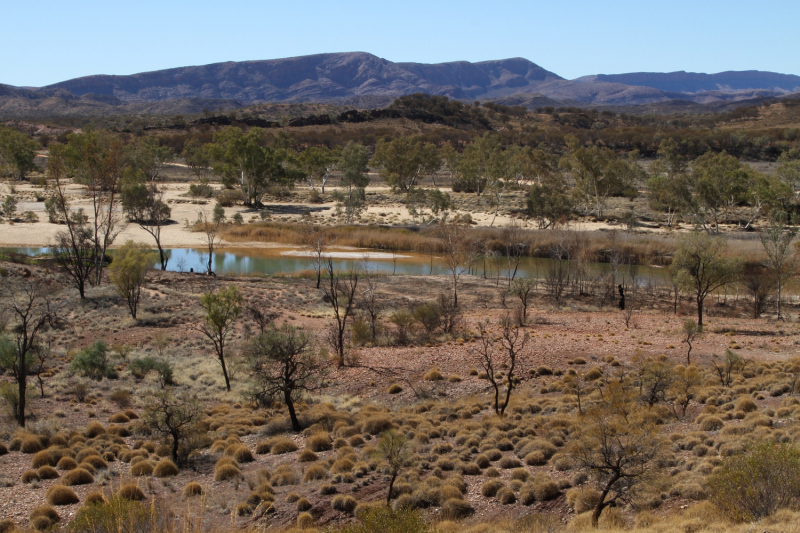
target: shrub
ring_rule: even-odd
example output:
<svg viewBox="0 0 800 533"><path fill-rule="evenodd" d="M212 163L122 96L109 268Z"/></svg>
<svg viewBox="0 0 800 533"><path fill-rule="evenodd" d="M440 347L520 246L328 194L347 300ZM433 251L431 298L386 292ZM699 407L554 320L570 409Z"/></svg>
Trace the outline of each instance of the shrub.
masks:
<svg viewBox="0 0 800 533"><path fill-rule="evenodd" d="M317 433L306 439L306 448L307 448L314 452L318 452L327 451L332 448L332 444L331 439L328 433L324 433L320 432L322 433Z"/></svg>
<svg viewBox="0 0 800 533"><path fill-rule="evenodd" d="M289 465L281 465L275 472L270 482L275 486L284 486L297 484L300 480L299 474Z"/></svg>
<svg viewBox="0 0 800 533"><path fill-rule="evenodd" d="M59 470L66 471L72 470L78 467L78 463L72 458L67 456L63 456L58 462L56 466Z"/></svg>
<svg viewBox="0 0 800 533"><path fill-rule="evenodd" d="M335 494L338 492L336 486L332 484L326 484L322 486L321 486L319 491L321 495L330 495Z"/></svg>
<svg viewBox="0 0 800 533"><path fill-rule="evenodd" d="M61 480L62 483L67 486L73 486L86 484L90 484L94 482L94 477L88 471L80 467L75 468L64 474Z"/></svg>
<svg viewBox="0 0 800 533"><path fill-rule="evenodd" d="M46 516L38 516L31 519L30 522L32 528L36 531L45 531L49 529L53 526L53 522Z"/></svg>
<svg viewBox="0 0 800 533"><path fill-rule="evenodd" d="M388 393L391 394L396 394L401 393L403 389L400 385L395 383L391 385L388 389Z"/></svg>
<svg viewBox="0 0 800 533"><path fill-rule="evenodd" d="M166 361L160 360L152 356L146 356L132 361L131 361L128 367L132 375L138 379L143 379L149 372L154 371L158 374L160 382L164 385L170 385L174 383L172 366Z"/></svg>
<svg viewBox="0 0 800 533"><path fill-rule="evenodd" d="M168 530L166 521L161 515L159 508L153 505L143 502L116 496L103 503L95 503L83 506L78 512L69 527L69 533L107 533L163 531Z"/></svg>
<svg viewBox="0 0 800 533"><path fill-rule="evenodd" d="M183 496L189 498L187 497L192 497L202 495L204 491L202 487L199 483L195 482L190 482L183 488Z"/></svg>
<svg viewBox="0 0 800 533"><path fill-rule="evenodd" d="M484 483L481 487L481 494L485 497L490 498L496 496L499 490L505 486L501 481L497 480L489 480Z"/></svg>
<svg viewBox="0 0 800 533"><path fill-rule="evenodd" d="M62 485L54 485L47 490L46 495L47 502L52 505L58 506L75 504L79 502L80 500L76 493L69 487Z"/></svg>
<svg viewBox="0 0 800 533"><path fill-rule="evenodd" d="M94 438L107 432L106 431L102 424L95 421L90 423L84 431L84 436L88 438ZM78 460L81 460L79 456Z"/></svg>
<svg viewBox="0 0 800 533"><path fill-rule="evenodd" d="M56 463L55 459L51 453L47 450L43 450L36 453L31 461L31 468L38 468L46 465L48 466L52 466Z"/></svg>
<svg viewBox="0 0 800 533"><path fill-rule="evenodd" d="M35 454L42 451L43 447L39 439L33 436L27 436L22 439L19 450L25 454Z"/></svg>
<svg viewBox="0 0 800 533"><path fill-rule="evenodd" d="M242 463L252 462L254 459L252 454L250 450L246 445L240 444L235 444L230 446L225 450L225 454L235 459L237 462Z"/></svg>
<svg viewBox="0 0 800 533"><path fill-rule="evenodd" d="M278 438L272 445L270 451L273 455L276 455L294 452L294 451L298 450L298 445L293 441L287 438Z"/></svg>
<svg viewBox="0 0 800 533"><path fill-rule="evenodd" d="M296 509L300 512L309 511L313 506L309 500L304 497L302 497L297 500L296 505Z"/></svg>
<svg viewBox="0 0 800 533"><path fill-rule="evenodd" d="M497 494L497 498L501 504L505 505L514 504L517 500L516 495L512 489L508 487L504 487L499 490Z"/></svg>
<svg viewBox="0 0 800 533"><path fill-rule="evenodd" d="M103 340L98 340L77 354L70 366L71 371L82 375L91 379L100 380L105 377L108 378L115 378L116 374L108 359L108 347Z"/></svg>
<svg viewBox="0 0 800 533"><path fill-rule="evenodd" d="M217 464L214 475L214 480L219 482L237 478L241 476L241 472L238 467L232 464L222 463L224 464Z"/></svg>
<svg viewBox="0 0 800 533"><path fill-rule="evenodd" d="M394 425L389 417L383 416L375 416L368 419L363 423L362 430L373 435L377 435L395 427Z"/></svg>
<svg viewBox="0 0 800 533"><path fill-rule="evenodd" d="M700 423L700 429L704 431L714 431L718 430L723 427L724 423L722 419L718 417L714 416L706 416Z"/></svg>
<svg viewBox="0 0 800 533"><path fill-rule="evenodd" d="M124 413L117 413L113 415L108 419L110 423L119 424L127 423L131 421L130 420Z"/></svg>
<svg viewBox="0 0 800 533"><path fill-rule="evenodd" d="M0 519L0 533L12 533L16 529L16 525L14 524L13 520L9 519Z"/></svg>
<svg viewBox="0 0 800 533"><path fill-rule="evenodd" d="M433 368L422 377L426 381L441 381L445 379L438 368Z"/></svg>
<svg viewBox="0 0 800 533"><path fill-rule="evenodd" d="M48 505L43 505L36 508L31 512L30 516L30 520L33 522L36 518L43 517L47 519L50 525L54 524L60 521L60 518L57 512L52 506Z"/></svg>
<svg viewBox="0 0 800 533"><path fill-rule="evenodd" d="M460 498L450 498L442 505L442 517L446 520L458 520L466 518L474 514L475 510L470 503Z"/></svg>
<svg viewBox="0 0 800 533"><path fill-rule="evenodd" d="M366 504L359 504L354 513L361 523L352 523L345 526L341 529L341 533L427 533L431 531L420 512L409 508L390 509L382 506L373 506Z"/></svg>
<svg viewBox="0 0 800 533"><path fill-rule="evenodd" d="M107 501L103 493L99 491L95 491L88 494L85 499L85 504L102 504L107 502Z"/></svg>
<svg viewBox="0 0 800 533"><path fill-rule="evenodd" d="M783 444L772 442L763 442L753 446L744 454L726 458L722 464L707 480L712 503L730 519L739 522L760 520L780 509L796 505L800 496L800 449L791 444Z"/></svg>
<svg viewBox="0 0 800 533"><path fill-rule="evenodd" d="M22 474L21 479L21 483L30 483L36 481L40 481L40 477L36 470L27 470Z"/></svg>
<svg viewBox="0 0 800 533"><path fill-rule="evenodd" d="M121 408L126 408L130 406L131 402L131 398L132 394L129 390L121 389L117 389L112 392L109 399Z"/></svg>
<svg viewBox="0 0 800 533"><path fill-rule="evenodd" d="M96 470L104 469L108 466L105 460L97 454L92 454L87 456L82 459L82 464L87 464L91 466Z"/></svg>
<svg viewBox="0 0 800 533"><path fill-rule="evenodd" d="M180 473L177 465L168 459L161 459L156 465L153 471L153 475L158 478L162 478L176 476Z"/></svg>
<svg viewBox="0 0 800 533"><path fill-rule="evenodd" d="M315 453L309 449L304 449L298 456L298 462L313 462L319 459L316 453Z"/></svg>
<svg viewBox="0 0 800 533"><path fill-rule="evenodd" d="M59 477L59 474L57 470L51 466L46 465L41 467L37 471L39 477L43 480L55 479Z"/></svg>
<svg viewBox="0 0 800 533"><path fill-rule="evenodd" d="M146 460L142 460L137 462L131 466L130 470L131 476L148 476L153 474L154 466L150 461Z"/></svg>
<svg viewBox="0 0 800 533"><path fill-rule="evenodd" d="M592 488L586 487L581 487L568 490L566 496L568 506L574 510L578 514L594 509L599 501L600 493Z"/></svg>
<svg viewBox="0 0 800 533"><path fill-rule="evenodd" d="M0 443L0 456L5 455L8 453L8 449L6 445L2 443Z"/></svg>
<svg viewBox="0 0 800 533"><path fill-rule="evenodd" d="M128 483L121 486L116 495L119 498L131 501L140 501L145 499L145 496L143 492L137 485L132 483Z"/></svg>
<svg viewBox="0 0 800 533"><path fill-rule="evenodd" d="M307 469L304 475L303 480L305 482L315 481L327 478L327 472L325 468L321 465L313 465Z"/></svg>
<svg viewBox="0 0 800 533"><path fill-rule="evenodd" d="M509 456L506 456L499 460L498 466L503 469L517 468L521 466L521 462L517 458Z"/></svg>
<svg viewBox="0 0 800 533"><path fill-rule="evenodd" d="M350 515L352 515L356 507L358 502L353 496L349 495L336 495L332 500L331 505L333 509L344 513Z"/></svg>
<svg viewBox="0 0 800 533"><path fill-rule="evenodd" d="M315 521L313 516L307 512L303 512L298 515L297 520L297 527L301 529L308 529L313 527Z"/></svg>
<svg viewBox="0 0 800 533"><path fill-rule="evenodd" d="M547 474L539 473L534 478L532 485L533 495L537 501L547 501L556 498L560 493L558 486Z"/></svg>

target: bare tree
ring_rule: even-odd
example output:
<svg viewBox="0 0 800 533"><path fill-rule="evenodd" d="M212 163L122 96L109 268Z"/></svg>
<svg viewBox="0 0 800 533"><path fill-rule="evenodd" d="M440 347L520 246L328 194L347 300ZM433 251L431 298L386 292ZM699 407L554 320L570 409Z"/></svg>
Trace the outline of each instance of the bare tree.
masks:
<svg viewBox="0 0 800 533"><path fill-rule="evenodd" d="M522 316L521 326L527 323L527 316L529 304L533 294L534 286L534 281L530 278L525 278L515 279L511 284L509 291L510 294L517 297L520 301Z"/></svg>
<svg viewBox="0 0 800 533"><path fill-rule="evenodd" d="M304 239L307 245L311 247L315 264L314 265L316 276L316 288L319 289L321 285L321 279L324 266L325 252L326 248L332 244L332 240L324 228L316 226L311 226L306 230Z"/></svg>
<svg viewBox="0 0 800 533"><path fill-rule="evenodd" d="M436 234L443 252L443 260L452 277L453 285L453 298L455 305L458 305L458 282L462 274L468 271L479 256L478 248L471 240L471 228L467 226L453 222L448 223L442 222L436 227Z"/></svg>
<svg viewBox="0 0 800 533"><path fill-rule="evenodd" d="M690 355L693 348L692 343L697 336L701 335L696 322L691 319L685 319L683 325L682 331L683 337L683 342L688 345L687 356L687 365L691 365L691 360Z"/></svg>
<svg viewBox="0 0 800 533"><path fill-rule="evenodd" d="M190 450L183 449L185 453L181 453L181 444L187 441L195 430L196 424L203 414L203 409L197 398L183 393L176 394L168 390L164 390L153 395L145 409L144 418L145 423L154 431L162 436L171 438L171 457L179 465L184 463Z"/></svg>
<svg viewBox="0 0 800 533"><path fill-rule="evenodd" d="M199 211L198 216L197 223L205 234L208 252L208 257L207 274L213 274L213 270L212 268L214 251L219 243L219 230L220 232L222 222L218 218L217 220L209 219L205 211Z"/></svg>
<svg viewBox="0 0 800 533"><path fill-rule="evenodd" d="M264 305L260 305L256 302L252 302L245 307L246 314L258 325L260 334L263 334L269 325L273 323L278 317L279 313L272 311L270 307Z"/></svg>
<svg viewBox="0 0 800 533"><path fill-rule="evenodd" d="M523 240L523 233L522 229L514 219L511 224L501 230L501 238L505 251L507 279L510 288L517 274L521 260L529 247Z"/></svg>
<svg viewBox="0 0 800 533"><path fill-rule="evenodd" d="M254 384L253 394L256 400L263 404L269 404L275 396L280 396L286 404L294 432L302 430L294 405L299 394L319 389L323 384L327 363L318 356L312 348L311 338L306 334L287 324L279 328L272 326L250 342L246 349L246 353Z"/></svg>
<svg viewBox="0 0 800 533"><path fill-rule="evenodd" d="M375 340L377 331L377 324L378 318L384 309L384 305L379 295L377 288L377 281L375 276L366 275L363 280L367 287L362 293L357 303L358 307L366 314L370 324L371 334L372 339Z"/></svg>
<svg viewBox="0 0 800 533"><path fill-rule="evenodd" d="M791 243L797 234L797 229L786 226L780 223L773 223L761 231L761 241L767 255L765 266L773 272L777 289L776 306L778 320L783 319L781 308L782 290L785 284L796 271L798 263L791 247Z"/></svg>
<svg viewBox="0 0 800 533"><path fill-rule="evenodd" d="M358 302L357 291L359 276L358 271L351 271L343 276L335 271L332 258L327 258L326 265L327 277L326 284L321 287L326 301L330 304L333 310L335 321L332 341L337 355L338 364L341 368L345 363L344 355L345 349L345 338L347 322L352 315Z"/></svg>
<svg viewBox="0 0 800 533"><path fill-rule="evenodd" d="M575 434L566 448L565 455L597 482L600 494L591 518L592 526L597 527L601 513L608 506L618 501L623 501L635 493L637 487L653 478L658 471L663 448L658 425L650 416L633 408L625 410L625 414L601 401L588 410L581 424L577 424Z"/></svg>
<svg viewBox="0 0 800 533"><path fill-rule="evenodd" d="M39 348L39 336L48 329L58 325L57 309L50 301L46 294L47 287L32 283L22 288L20 292L11 296L10 301L7 306L12 316L11 328L13 339L13 346L9 347L9 353L4 353L0 364L9 369L17 382L19 399L18 418L17 422L21 427L25 427L25 415L27 384L27 378L36 363L33 358Z"/></svg>
<svg viewBox="0 0 800 533"><path fill-rule="evenodd" d="M390 477L387 495L386 504L390 509L393 486L401 470L409 464L413 456L412 451L406 436L393 429L382 432L374 454L378 457L386 461L388 468L388 473Z"/></svg>
<svg viewBox="0 0 800 533"><path fill-rule="evenodd" d="M505 317L500 321L500 331L498 339L490 331L485 324L479 324L479 338L476 348L472 351L479 365L483 368L488 380L494 389L494 408L497 415L503 416L518 378L514 375L520 355L529 339L529 334L516 325L512 324L511 318ZM505 397L501 400L501 388L505 380ZM500 368L506 369L505 377L500 375Z"/></svg>

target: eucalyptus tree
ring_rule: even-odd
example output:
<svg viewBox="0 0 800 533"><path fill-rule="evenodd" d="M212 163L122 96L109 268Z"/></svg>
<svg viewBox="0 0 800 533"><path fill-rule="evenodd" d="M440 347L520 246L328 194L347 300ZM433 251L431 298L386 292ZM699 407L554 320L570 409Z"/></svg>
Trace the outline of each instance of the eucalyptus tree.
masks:
<svg viewBox="0 0 800 533"><path fill-rule="evenodd" d="M28 172L37 168L34 162L36 155L37 143L22 133L8 127L0 127L0 170L4 169L17 180L24 180Z"/></svg>

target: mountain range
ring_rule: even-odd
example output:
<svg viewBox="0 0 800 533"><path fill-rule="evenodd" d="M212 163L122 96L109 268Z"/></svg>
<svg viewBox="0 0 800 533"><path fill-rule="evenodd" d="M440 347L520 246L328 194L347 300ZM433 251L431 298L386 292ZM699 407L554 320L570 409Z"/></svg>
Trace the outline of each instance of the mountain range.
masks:
<svg viewBox="0 0 800 533"><path fill-rule="evenodd" d="M599 74L568 80L526 59L516 58L473 63L461 61L433 64L392 62L364 52L322 54L261 61L228 62L176 68L130 75L96 75L76 78L40 88L20 88L0 84L0 117L51 114L105 114L114 109L128 113L197 113L203 108L238 107L265 102L316 102L350 104L360 101L387 103L398 96L421 92L446 96L463 101L486 100L536 107L547 105L610 106L639 106L676 100L700 104L743 101L751 99L778 97L800 91L800 76L758 71L735 71L712 74L682 72L658 73Z"/></svg>

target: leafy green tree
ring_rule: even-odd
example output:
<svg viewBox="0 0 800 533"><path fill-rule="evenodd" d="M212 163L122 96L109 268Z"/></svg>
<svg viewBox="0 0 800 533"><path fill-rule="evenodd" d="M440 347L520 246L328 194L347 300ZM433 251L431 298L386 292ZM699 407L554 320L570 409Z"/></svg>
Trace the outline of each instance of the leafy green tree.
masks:
<svg viewBox="0 0 800 533"><path fill-rule="evenodd" d="M793 191L797 191L800 186L800 149L795 148L784 152L779 156L778 161L779 165L776 170L776 176L790 187Z"/></svg>
<svg viewBox="0 0 800 533"><path fill-rule="evenodd" d="M229 377L225 360L225 350L227 342L231 335L234 323L240 316L242 309L243 298L238 288L234 284L215 292L211 291L202 295L201 304L205 312L204 320L198 327L199 331L203 333L213 344L217 357L222 369L227 391L231 390Z"/></svg>
<svg viewBox="0 0 800 533"><path fill-rule="evenodd" d="M668 138L661 142L658 152L659 158L652 165L650 171L652 176L647 182L647 188L649 192L649 207L655 211L666 212L666 221L668 226L672 226L678 213L691 207L693 200L690 188L686 161L679 152L679 147L674 139Z"/></svg>
<svg viewBox="0 0 800 533"><path fill-rule="evenodd" d="M312 146L303 151L297 158L299 166L305 175L306 181L311 189L316 190L319 186L320 193L324 194L326 185L332 173L336 168L339 158L336 152L326 147L318 147Z"/></svg>
<svg viewBox="0 0 800 533"><path fill-rule="evenodd" d="M755 173L750 167L742 165L737 158L723 151L719 153L709 152L697 158L692 164L692 179L695 196L695 217L705 230L713 228L717 233L723 221L738 215L737 208L750 199L751 183Z"/></svg>
<svg viewBox="0 0 800 533"><path fill-rule="evenodd" d="M248 344L246 350L248 365L253 381L253 395L261 403L269 405L276 396L281 398L286 405L294 431L298 432L302 430L294 404L300 394L316 391L323 385L327 363L315 352L309 335L285 323L280 329L272 325Z"/></svg>
<svg viewBox="0 0 800 533"><path fill-rule="evenodd" d="M489 186L497 186L509 175L508 161L498 137L495 133L489 132L478 138L465 148L458 165L459 177L454 182L453 190L457 192L474 192L480 196Z"/></svg>
<svg viewBox="0 0 800 533"><path fill-rule="evenodd" d="M347 189L334 192L334 198L338 203L337 208L343 211L346 223L350 223L361 214L366 207L366 188L370 180L367 174L369 157L365 148L362 144L349 141L343 148L337 163L337 166L342 173L340 186Z"/></svg>
<svg viewBox="0 0 800 533"><path fill-rule="evenodd" d="M377 145L371 164L379 168L380 175L390 186L403 192L408 192L412 189L427 175L431 175L440 168L441 162L437 151L434 145L426 143L415 137L404 136L390 141L380 141Z"/></svg>
<svg viewBox="0 0 800 533"><path fill-rule="evenodd" d="M34 161L38 144L27 136L11 128L5 127L0 127L0 171L4 168L12 175L14 179L21 181L25 179L27 173L37 168Z"/></svg>
<svg viewBox="0 0 800 533"><path fill-rule="evenodd" d="M725 256L727 242L722 237L712 237L703 232L694 232L681 237L678 241L678 245L670 267L671 274L678 284L694 296L697 306L698 318L697 323L698 329L702 332L703 322L703 309L705 298L714 291L736 280L741 270L741 262L736 258L729 258Z"/></svg>
<svg viewBox="0 0 800 533"><path fill-rule="evenodd" d="M145 282L147 273L157 257L145 246L129 240L123 247L116 251L113 261L109 269L109 279L121 296L125 299L132 317L136 320L138 306L141 296L141 289Z"/></svg>
<svg viewBox="0 0 800 533"><path fill-rule="evenodd" d="M569 193L567 185L563 175L557 172L553 172L544 176L540 182L536 182L531 185L526 199L527 215L535 219L539 229L556 228L561 222L569 219L574 205L572 197Z"/></svg>
<svg viewBox="0 0 800 533"><path fill-rule="evenodd" d="M17 199L12 195L7 195L4 200L0 206L0 210L4 216L8 219L13 219L16 213L17 207Z"/></svg>
<svg viewBox="0 0 800 533"><path fill-rule="evenodd" d="M417 188L408 192L406 199L406 206L409 213L417 223L425 223L429 224L439 220L446 220L447 215L452 207L452 202L449 194L441 192L438 188L430 189L423 189Z"/></svg>
<svg viewBox="0 0 800 533"><path fill-rule="evenodd" d="M121 195L121 201L123 209L127 214L129 220L137 224L154 238L159 254L159 259L162 270L166 270L169 259L169 255L163 248L161 241L161 228L170 222L171 209L163 199L163 191L152 183L148 184L140 182L123 184Z"/></svg>
<svg viewBox="0 0 800 533"><path fill-rule="evenodd" d="M126 154L130 168L144 177L145 181L150 182L158 180L161 176L164 167L174 159L174 154L170 147L161 145L159 138L152 136L142 136L132 143L126 148Z"/></svg>
<svg viewBox="0 0 800 533"><path fill-rule="evenodd" d="M185 143L183 151L181 155L192 172L201 182L208 182L212 171L213 159L213 145L209 143L203 144L197 138L192 138Z"/></svg>
<svg viewBox="0 0 800 533"><path fill-rule="evenodd" d="M237 184L241 190L244 206L259 205L262 197L269 185L287 181L289 177L283 165L283 152L264 146L265 141L263 129L253 128L246 134L236 127L229 127L214 135L214 145L211 150L214 171L221 176L226 184Z"/></svg>
<svg viewBox="0 0 800 533"><path fill-rule="evenodd" d="M613 151L607 148L595 146L587 147L581 146L575 138L569 140L570 152L561 159L560 164L565 170L571 173L576 183L575 193L594 203L594 210L597 217L602 217L603 209L607 198L612 195L621 194L632 188L638 173L636 164L624 161Z"/></svg>

